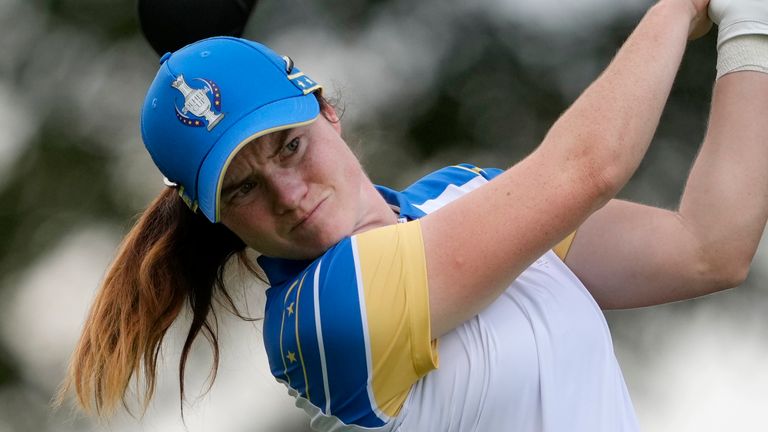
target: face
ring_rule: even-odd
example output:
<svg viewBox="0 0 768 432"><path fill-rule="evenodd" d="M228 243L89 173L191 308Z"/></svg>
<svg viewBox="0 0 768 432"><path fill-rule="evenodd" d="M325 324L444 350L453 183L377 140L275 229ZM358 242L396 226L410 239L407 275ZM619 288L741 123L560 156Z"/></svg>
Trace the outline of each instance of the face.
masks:
<svg viewBox="0 0 768 432"><path fill-rule="evenodd" d="M324 108L324 112L310 125L273 133L257 139L243 147L233 159L224 177L221 195L221 222L237 235L250 247L268 256L295 259L308 259L317 257L344 237L375 227L395 223L396 217L365 175L358 161L341 137L338 119L332 108Z"/></svg>

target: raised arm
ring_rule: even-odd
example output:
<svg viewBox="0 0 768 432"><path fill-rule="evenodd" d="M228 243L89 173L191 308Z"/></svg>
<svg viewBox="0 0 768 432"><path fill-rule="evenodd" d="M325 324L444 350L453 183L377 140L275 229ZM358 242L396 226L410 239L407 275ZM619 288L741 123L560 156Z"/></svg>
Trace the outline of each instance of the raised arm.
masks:
<svg viewBox="0 0 768 432"><path fill-rule="evenodd" d="M690 174L678 210L667 210L621 201L613 201L590 217L579 229L566 262L582 280L603 308L623 308L643 306L690 298L739 285L745 279L768 218L768 85L768 40L765 34L745 36L722 43L724 34L740 34L740 29L722 25L720 31L719 78L715 85L707 134ZM732 6L751 6L762 10L749 10L766 23L761 27L750 23L747 30L768 33L768 5L758 0L723 2ZM748 22L744 18L731 21ZM732 69L741 70L725 74Z"/></svg>
<svg viewBox="0 0 768 432"><path fill-rule="evenodd" d="M477 313L497 297L510 282L538 257L582 223L591 214L611 199L632 175L643 156L653 135L682 57L688 36L705 15L707 0L662 0L650 9L603 74L587 89L553 126L537 150L488 184L422 219L422 229L426 253L433 337L438 337Z"/></svg>
<svg viewBox="0 0 768 432"><path fill-rule="evenodd" d="M644 306L691 298L739 285L745 279L768 217L768 90L768 75L757 72L739 72L724 76L715 86L709 129L702 147L691 172L678 211L667 210L626 202L612 202L594 214L578 231L566 262L583 281L603 308L624 308Z"/></svg>

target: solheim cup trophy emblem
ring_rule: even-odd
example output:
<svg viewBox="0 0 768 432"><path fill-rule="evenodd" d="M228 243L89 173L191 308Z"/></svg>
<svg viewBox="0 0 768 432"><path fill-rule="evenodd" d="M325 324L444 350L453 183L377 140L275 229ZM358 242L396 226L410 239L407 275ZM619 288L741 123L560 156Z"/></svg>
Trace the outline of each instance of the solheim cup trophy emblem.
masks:
<svg viewBox="0 0 768 432"><path fill-rule="evenodd" d="M179 75L172 83L172 87L178 90L184 96L184 104L182 108L175 106L177 119L187 126L198 127L205 125L209 132L220 122L224 115L221 111L221 92L217 85L213 81L200 78L194 79L201 82L205 85L200 88L193 88L186 82L183 75Z"/></svg>

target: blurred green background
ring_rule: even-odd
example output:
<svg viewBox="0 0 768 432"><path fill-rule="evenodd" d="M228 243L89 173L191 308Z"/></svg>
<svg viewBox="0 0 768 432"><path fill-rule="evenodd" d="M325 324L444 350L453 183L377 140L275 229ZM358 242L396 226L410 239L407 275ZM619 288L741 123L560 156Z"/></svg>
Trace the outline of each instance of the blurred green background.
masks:
<svg viewBox="0 0 768 432"><path fill-rule="evenodd" d="M142 147L138 129L138 109L157 66L157 57L140 35L134 0L0 0L0 209L0 431L181 431L176 372L183 322L174 330L164 349L165 364L156 401L142 422L121 414L108 427L71 414L67 408L53 413L47 405L63 375L90 301L120 239L140 211L162 188L162 179ZM291 56L303 70L341 99L346 140L360 155L373 181L400 188L433 169L459 162L505 168L532 150L556 118L601 71L651 3L646 0L464 0L353 0L321 2L260 0L245 34ZM608 313L617 351L644 430L658 431L763 430L768 427L765 317L768 295L764 253L759 250L748 282L737 290L687 302L639 310ZM207 374L211 354L202 343L190 362L187 425L189 431L308 431L303 413L294 408L284 389L270 378L262 350L259 326L227 318L221 337L224 348L220 376L210 395L196 399ZM622 197L666 207L675 207L705 127L715 63L714 33L691 44L653 146ZM232 281L242 286L242 300L258 316L264 288L233 274Z"/></svg>

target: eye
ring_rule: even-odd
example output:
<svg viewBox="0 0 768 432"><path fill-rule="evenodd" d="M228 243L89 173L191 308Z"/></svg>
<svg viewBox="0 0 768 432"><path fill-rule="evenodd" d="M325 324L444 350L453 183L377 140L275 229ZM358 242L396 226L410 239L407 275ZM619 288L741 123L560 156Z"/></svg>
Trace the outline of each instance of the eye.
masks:
<svg viewBox="0 0 768 432"><path fill-rule="evenodd" d="M238 192L242 194L245 194L249 192L253 189L254 189L256 185L255 182L251 181L245 181L240 187Z"/></svg>
<svg viewBox="0 0 768 432"><path fill-rule="evenodd" d="M242 183L237 191L236 195L238 196L242 196L246 195L250 192L257 186L255 182L251 181L246 181Z"/></svg>
<svg viewBox="0 0 768 432"><path fill-rule="evenodd" d="M296 153L300 147L300 139L297 137L285 143L281 149L281 156L289 156Z"/></svg>

